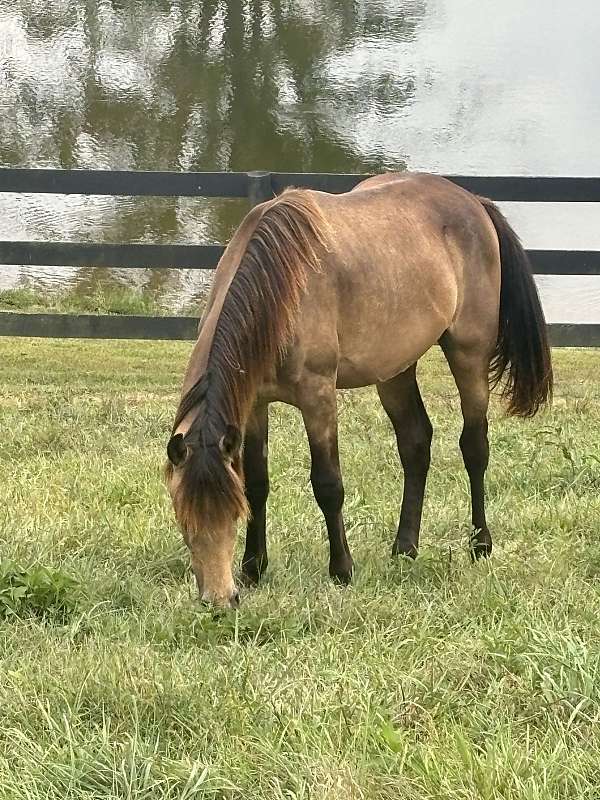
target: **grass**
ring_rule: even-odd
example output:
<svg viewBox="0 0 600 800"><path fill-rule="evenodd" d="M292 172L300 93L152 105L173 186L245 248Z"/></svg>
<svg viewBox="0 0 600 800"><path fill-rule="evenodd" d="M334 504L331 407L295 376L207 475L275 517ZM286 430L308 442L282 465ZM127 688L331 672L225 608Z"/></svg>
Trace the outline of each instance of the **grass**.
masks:
<svg viewBox="0 0 600 800"><path fill-rule="evenodd" d="M0 675L0 797L5 798L198 798L316 800L597 798L599 774L600 664L600 351L562 351L555 354L558 383L554 408L529 423L508 419L493 405L488 510L497 549L490 563L470 566L467 555L468 491L457 445L460 423L456 393L437 354L426 361L421 382L436 434L424 519L421 556L415 564L395 563L388 557L398 513L400 475L389 426L371 391L346 392L340 399L341 449L347 493L346 522L358 570L354 585L344 591L328 582L323 524L308 489L308 453L297 414L286 408L273 408L270 519L270 567L264 586L246 594L239 614L214 615L197 605L186 556L159 478L164 449L190 344L185 344L0 340L2 437L0 441Z"/></svg>
<svg viewBox="0 0 600 800"><path fill-rule="evenodd" d="M83 294L74 290L70 290L52 294L25 286L19 288L0 290L0 311L54 312L61 313L140 315L160 316L173 313L148 292L125 287L98 287ZM179 311L178 315L199 316L199 303L193 303Z"/></svg>

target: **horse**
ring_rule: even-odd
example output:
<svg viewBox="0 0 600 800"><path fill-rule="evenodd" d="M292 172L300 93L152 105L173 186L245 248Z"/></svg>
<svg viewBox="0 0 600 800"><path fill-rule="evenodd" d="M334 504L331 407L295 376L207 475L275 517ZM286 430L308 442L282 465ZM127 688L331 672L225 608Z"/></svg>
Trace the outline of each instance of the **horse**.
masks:
<svg viewBox="0 0 600 800"><path fill-rule="evenodd" d="M368 178L343 195L294 188L251 209L236 231L219 262L184 379L182 393L167 447L166 481L203 601L222 607L238 607L239 596L232 570L237 521L247 521L242 578L255 585L267 567L266 508L268 493L268 405L278 400L301 411L310 449L312 490L325 520L329 542L329 574L344 585L352 579L353 563L343 522L344 491L339 461L336 390L374 385L395 431L404 484L399 523L391 553L416 558L433 430L416 381L416 363L434 344L440 344L460 394L463 426L459 442L471 489L471 557L476 559L490 555L493 545L485 514L484 478L489 456L487 413L490 391L500 383L509 414L529 418L551 397L553 374L545 321L529 263L517 235L495 205L441 177L420 173L390 173Z"/></svg>

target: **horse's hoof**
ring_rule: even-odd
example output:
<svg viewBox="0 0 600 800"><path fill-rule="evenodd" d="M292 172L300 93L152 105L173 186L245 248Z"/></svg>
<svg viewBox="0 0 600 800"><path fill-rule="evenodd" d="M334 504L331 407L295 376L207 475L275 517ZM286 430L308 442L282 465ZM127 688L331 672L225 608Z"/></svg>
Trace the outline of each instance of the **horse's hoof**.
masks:
<svg viewBox="0 0 600 800"><path fill-rule="evenodd" d="M490 557L492 553L492 539L488 529L482 529L481 530L475 531L470 540L470 550L471 560L474 562L480 559Z"/></svg>
<svg viewBox="0 0 600 800"><path fill-rule="evenodd" d="M398 541L398 538L394 542L392 549L392 557L403 556L412 560L416 559L418 552L417 548L413 543Z"/></svg>
<svg viewBox="0 0 600 800"><path fill-rule="evenodd" d="M331 578L336 583L343 586L349 585L352 581L354 570L354 566L351 561L350 565L330 567L329 573Z"/></svg>
<svg viewBox="0 0 600 800"><path fill-rule="evenodd" d="M254 557L242 562L242 567L241 578L245 585L250 587L258 585L267 567L267 559L265 558L259 559Z"/></svg>

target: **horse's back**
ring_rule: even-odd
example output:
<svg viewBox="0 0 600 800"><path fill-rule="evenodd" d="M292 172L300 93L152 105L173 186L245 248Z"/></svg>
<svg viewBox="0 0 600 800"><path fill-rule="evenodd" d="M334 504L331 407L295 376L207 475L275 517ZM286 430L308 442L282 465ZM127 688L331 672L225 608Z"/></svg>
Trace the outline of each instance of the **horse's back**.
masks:
<svg viewBox="0 0 600 800"><path fill-rule="evenodd" d="M499 262L494 229L477 198L446 180L434 175L400 173L377 176L366 180L350 192L340 195L315 192L315 197L328 225L328 251L324 256L323 273L312 277L304 307L302 331L309 352L318 350L319 342L325 340L328 348L338 347L339 386L362 385L388 379L413 363L449 329L466 304L472 306L477 292L489 288L497 293Z"/></svg>

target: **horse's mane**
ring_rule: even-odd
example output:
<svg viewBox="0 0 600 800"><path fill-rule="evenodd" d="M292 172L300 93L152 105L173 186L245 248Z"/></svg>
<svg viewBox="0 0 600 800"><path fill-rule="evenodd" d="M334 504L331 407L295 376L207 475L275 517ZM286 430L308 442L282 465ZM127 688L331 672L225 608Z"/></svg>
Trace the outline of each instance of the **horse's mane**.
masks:
<svg viewBox="0 0 600 800"><path fill-rule="evenodd" d="M306 288L309 272L320 270L320 253L325 245L324 237L326 224L312 194L302 190L288 190L263 212L249 240L226 295L214 330L205 373L182 398L176 414L172 433L191 411L198 408L198 412L184 439L190 452L183 466L179 488L180 523L189 530L200 530L202 524L212 524L246 515L247 509L239 460L228 466L219 446L229 425L241 430L251 409L258 388L268 369L280 361L293 335L301 298Z"/></svg>

